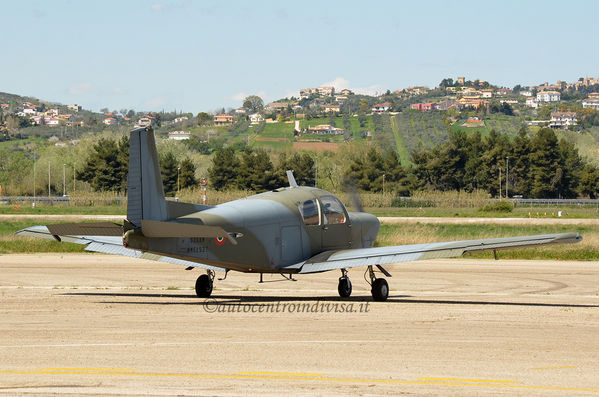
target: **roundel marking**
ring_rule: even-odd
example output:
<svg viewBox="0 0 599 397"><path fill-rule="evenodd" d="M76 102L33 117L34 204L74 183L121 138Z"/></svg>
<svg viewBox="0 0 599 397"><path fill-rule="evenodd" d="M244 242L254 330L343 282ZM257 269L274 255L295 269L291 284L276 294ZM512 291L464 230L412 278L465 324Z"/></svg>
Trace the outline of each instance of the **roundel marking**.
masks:
<svg viewBox="0 0 599 397"><path fill-rule="evenodd" d="M215 237L215 241L217 245L222 246L225 242L226 239L223 237Z"/></svg>

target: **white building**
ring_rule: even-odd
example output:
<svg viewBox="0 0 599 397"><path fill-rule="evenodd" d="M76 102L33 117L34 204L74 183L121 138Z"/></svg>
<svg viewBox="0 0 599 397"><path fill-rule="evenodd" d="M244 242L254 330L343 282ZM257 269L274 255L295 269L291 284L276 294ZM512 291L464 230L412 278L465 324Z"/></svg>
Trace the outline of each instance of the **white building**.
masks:
<svg viewBox="0 0 599 397"><path fill-rule="evenodd" d="M526 100L525 105L529 107L536 108L538 108L538 104L537 100L533 97L528 97Z"/></svg>
<svg viewBox="0 0 599 397"><path fill-rule="evenodd" d="M249 116L250 124L259 124L259 123L264 121L265 120L263 116L259 113L255 113L250 115Z"/></svg>
<svg viewBox="0 0 599 397"><path fill-rule="evenodd" d="M583 108L590 108L595 110L599 110L599 98L586 98L582 103Z"/></svg>
<svg viewBox="0 0 599 397"><path fill-rule="evenodd" d="M329 134L344 134L345 130L337 128L327 124L323 125L318 125L313 127L309 127L308 129L308 133L312 133L320 135Z"/></svg>
<svg viewBox="0 0 599 397"><path fill-rule="evenodd" d="M575 112L552 112L550 121L549 126L553 128L558 128L567 127L572 125L576 125L577 121L576 114Z"/></svg>
<svg viewBox="0 0 599 397"><path fill-rule="evenodd" d="M551 102L560 101L560 93L556 91L542 91L538 93L537 94L537 101L540 102Z"/></svg>
<svg viewBox="0 0 599 397"><path fill-rule="evenodd" d="M81 105L75 104L71 104L66 107L69 107L67 108L76 112L80 111L82 109Z"/></svg>
<svg viewBox="0 0 599 397"><path fill-rule="evenodd" d="M104 118L103 123L106 125L112 125L116 124L117 120L116 119L112 117L109 117L105 119Z"/></svg>
<svg viewBox="0 0 599 397"><path fill-rule="evenodd" d="M175 140L189 140L191 137L191 133L186 131L172 131L168 133L168 139Z"/></svg>

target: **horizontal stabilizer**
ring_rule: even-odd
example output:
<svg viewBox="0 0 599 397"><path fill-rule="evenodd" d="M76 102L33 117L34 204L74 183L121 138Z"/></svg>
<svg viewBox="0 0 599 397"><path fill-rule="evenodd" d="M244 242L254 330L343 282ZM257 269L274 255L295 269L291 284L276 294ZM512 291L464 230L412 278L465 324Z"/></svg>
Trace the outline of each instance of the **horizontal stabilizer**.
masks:
<svg viewBox="0 0 599 397"><path fill-rule="evenodd" d="M50 234L60 236L60 235L95 236L123 236L123 226L114 223L104 222L101 223L73 223L48 225L47 228Z"/></svg>
<svg viewBox="0 0 599 397"><path fill-rule="evenodd" d="M164 222L147 220L143 219L142 222L142 232L146 237L155 238L177 238L186 237L190 238L197 237L204 237L213 238L211 237L225 238L229 239L236 246L237 242L234 237L227 233L222 227L218 226L197 225L173 222Z"/></svg>

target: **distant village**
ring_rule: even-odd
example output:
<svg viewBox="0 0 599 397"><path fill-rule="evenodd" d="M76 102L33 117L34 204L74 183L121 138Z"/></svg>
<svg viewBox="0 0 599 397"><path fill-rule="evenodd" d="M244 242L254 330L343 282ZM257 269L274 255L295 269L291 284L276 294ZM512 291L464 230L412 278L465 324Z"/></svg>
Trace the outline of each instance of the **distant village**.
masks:
<svg viewBox="0 0 599 397"><path fill-rule="evenodd" d="M534 110L549 105L555 107L547 120L529 119L525 121L529 125L544 125L554 128L568 128L578 124L576 108L599 110L599 88L599 78L581 78L575 82L558 81L554 84L545 83L535 86L507 88L493 86L487 82L478 80L470 81L458 76L455 82L452 78L444 79L438 87L413 86L376 96L359 95L348 89L336 90L331 86L300 89L297 97L286 98L269 103L254 111L242 107L209 114L212 126L231 126L241 118L253 125L285 121L290 122L296 121L296 132L319 134L343 134L344 130L329 124L322 124L299 131L299 120L303 118L340 116L346 114L354 116L360 112L370 114L386 113L395 114L402 111L426 112L488 108L494 104L508 107ZM50 106L44 103L25 102L19 103L0 103L3 116L14 115L27 120L31 126L65 127L89 127L89 118L78 117L83 107L77 103L64 106ZM108 127L117 125L148 126L160 122L160 114L130 112L126 114L106 111L98 116L98 121ZM181 115L161 122L176 125L186 122L195 122L190 115ZM181 130L169 131L169 138L177 140L189 139L191 133ZM584 99L563 101L563 94L571 91L587 93ZM568 102L568 110L558 109L558 105ZM0 124L0 131L5 131L9 128L5 124Z"/></svg>

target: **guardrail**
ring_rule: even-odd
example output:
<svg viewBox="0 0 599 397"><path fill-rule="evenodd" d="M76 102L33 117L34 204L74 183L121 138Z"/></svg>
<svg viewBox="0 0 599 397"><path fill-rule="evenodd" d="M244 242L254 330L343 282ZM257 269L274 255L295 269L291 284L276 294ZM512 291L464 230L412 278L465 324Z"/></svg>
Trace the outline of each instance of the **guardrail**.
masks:
<svg viewBox="0 0 599 397"><path fill-rule="evenodd" d="M46 205L63 204L70 204L71 200L69 196L36 196L35 198L31 196L2 196L0 199L0 204L24 203L27 202L34 203L38 203ZM126 197L113 197L104 199L96 197L90 197L89 200L96 202L106 202L110 204L113 203L121 204L126 201Z"/></svg>

